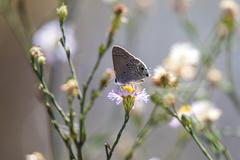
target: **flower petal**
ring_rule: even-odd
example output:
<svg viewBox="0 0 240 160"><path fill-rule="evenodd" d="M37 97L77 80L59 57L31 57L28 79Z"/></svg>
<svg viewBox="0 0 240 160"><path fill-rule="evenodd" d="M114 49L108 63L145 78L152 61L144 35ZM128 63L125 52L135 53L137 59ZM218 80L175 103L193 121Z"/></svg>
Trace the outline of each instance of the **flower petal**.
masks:
<svg viewBox="0 0 240 160"><path fill-rule="evenodd" d="M144 88L141 92L137 93L136 98L137 101L142 101L146 103L147 103L149 99L148 100L149 96L145 90Z"/></svg>
<svg viewBox="0 0 240 160"><path fill-rule="evenodd" d="M114 91L112 90L113 91L109 92L107 97L112 101L114 102L114 100L117 105L119 105L122 101L123 100L121 96Z"/></svg>

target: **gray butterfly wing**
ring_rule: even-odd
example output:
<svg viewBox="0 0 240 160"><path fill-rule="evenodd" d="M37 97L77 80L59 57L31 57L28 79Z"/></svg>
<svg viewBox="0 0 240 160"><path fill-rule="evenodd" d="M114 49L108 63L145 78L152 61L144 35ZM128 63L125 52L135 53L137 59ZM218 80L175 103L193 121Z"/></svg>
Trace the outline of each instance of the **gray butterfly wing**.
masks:
<svg viewBox="0 0 240 160"><path fill-rule="evenodd" d="M121 83L124 84L135 81L143 80L142 79L149 76L148 70L145 64L140 60L134 56L126 50L121 47L118 46L114 46L112 52L113 63L116 76L116 81Z"/></svg>
<svg viewBox="0 0 240 160"><path fill-rule="evenodd" d="M126 66L129 62L130 59L135 59L133 58L135 57L130 54L124 49L118 46L114 46L112 50L112 57L114 69L117 81L119 78L120 80L120 74L122 73Z"/></svg>

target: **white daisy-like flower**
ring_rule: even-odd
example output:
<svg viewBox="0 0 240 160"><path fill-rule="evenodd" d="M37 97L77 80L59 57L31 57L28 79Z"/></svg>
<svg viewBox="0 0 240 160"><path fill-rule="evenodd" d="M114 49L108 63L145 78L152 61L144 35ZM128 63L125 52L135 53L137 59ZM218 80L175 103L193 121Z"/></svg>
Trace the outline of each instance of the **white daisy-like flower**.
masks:
<svg viewBox="0 0 240 160"><path fill-rule="evenodd" d="M118 105L123 102L123 99L129 96L130 96L135 98L135 101L141 101L147 103L149 99L149 93L148 95L144 88L141 92L136 86L128 85L124 85L126 86L121 86L120 88L116 90L111 90L113 91L109 92L107 97L112 101L113 101Z"/></svg>
<svg viewBox="0 0 240 160"><path fill-rule="evenodd" d="M204 124L209 123L213 123L219 119L222 113L222 111L218 108L211 102L207 100L202 100L194 102L193 102L191 106L189 104L187 109L186 106L181 107L179 111L178 112L179 116L183 115L189 116L196 120L196 121L194 122L199 123L204 126ZM170 121L169 125L174 128L176 128L180 126L180 124L175 117Z"/></svg>
<svg viewBox="0 0 240 160"><path fill-rule="evenodd" d="M222 113L222 111L218 108L210 101L206 100L201 100L203 101L197 101L192 104L193 110L193 112L199 122L205 122L207 121L214 122L219 119Z"/></svg>
<svg viewBox="0 0 240 160"><path fill-rule="evenodd" d="M182 78L186 80L190 80L194 78L196 74L197 66L198 65L200 61L201 55L198 49L194 48L190 43L178 43L176 44L175 44L171 47L169 56L166 59L164 65L165 68L171 71L172 71Z"/></svg>

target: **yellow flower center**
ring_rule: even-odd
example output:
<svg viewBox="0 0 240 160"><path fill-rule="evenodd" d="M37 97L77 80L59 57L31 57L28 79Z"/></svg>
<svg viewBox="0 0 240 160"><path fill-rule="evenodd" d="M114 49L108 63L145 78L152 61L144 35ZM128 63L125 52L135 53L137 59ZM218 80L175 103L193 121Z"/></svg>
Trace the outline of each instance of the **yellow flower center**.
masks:
<svg viewBox="0 0 240 160"><path fill-rule="evenodd" d="M192 108L191 105L187 104L186 105L182 105L178 111L178 114L182 115L183 114L188 114L192 112Z"/></svg>
<svg viewBox="0 0 240 160"><path fill-rule="evenodd" d="M133 93L135 90L135 88L131 85L125 85L121 87L121 88L129 93Z"/></svg>

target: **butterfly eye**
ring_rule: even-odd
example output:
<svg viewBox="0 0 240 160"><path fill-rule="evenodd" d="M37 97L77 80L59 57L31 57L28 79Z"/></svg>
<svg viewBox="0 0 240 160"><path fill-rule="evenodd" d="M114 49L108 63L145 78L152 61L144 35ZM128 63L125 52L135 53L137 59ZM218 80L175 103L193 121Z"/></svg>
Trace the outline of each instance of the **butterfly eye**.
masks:
<svg viewBox="0 0 240 160"><path fill-rule="evenodd" d="M139 68L142 70L144 70L144 67Z"/></svg>

